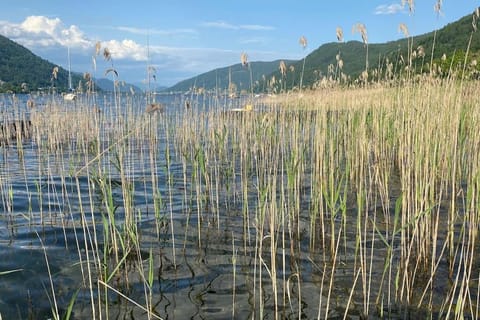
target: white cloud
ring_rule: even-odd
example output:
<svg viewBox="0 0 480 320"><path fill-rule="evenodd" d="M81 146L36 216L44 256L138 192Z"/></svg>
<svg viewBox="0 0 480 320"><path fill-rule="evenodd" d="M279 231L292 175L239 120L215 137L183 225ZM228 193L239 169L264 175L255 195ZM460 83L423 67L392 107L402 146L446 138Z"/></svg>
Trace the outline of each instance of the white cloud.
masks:
<svg viewBox="0 0 480 320"><path fill-rule="evenodd" d="M240 30L264 31L270 31L276 29L272 26L260 25L253 24L237 25L235 25L222 20L218 20L220 21L215 21L205 22L200 25L204 27L217 28L223 29Z"/></svg>
<svg viewBox="0 0 480 320"><path fill-rule="evenodd" d="M400 4L396 3L397 4L392 4L388 5L386 4L380 5L375 8L374 14L379 15L389 15L396 14L396 13L404 11L404 7Z"/></svg>
<svg viewBox="0 0 480 320"><path fill-rule="evenodd" d="M28 47L46 47L59 45L60 46L68 46L75 48L87 49L92 47L93 41L89 40L77 26L73 25L66 27L59 18L50 18L42 16L29 16L20 24L11 23L6 21L0 21L0 32L5 36Z"/></svg>
<svg viewBox="0 0 480 320"><path fill-rule="evenodd" d="M139 28L123 26L118 26L120 27L113 28L120 31L127 32L132 34L149 35L147 34L154 35L170 36L181 35L195 35L198 33L196 30L187 28L179 29L164 30L160 29L153 29Z"/></svg>
<svg viewBox="0 0 480 320"><path fill-rule="evenodd" d="M62 24L60 18L51 19L41 16L29 16L20 24L20 28L27 32L38 33L55 34L58 30L62 28Z"/></svg>
<svg viewBox="0 0 480 320"><path fill-rule="evenodd" d="M209 22L205 22L201 24L201 26L206 27L216 28L225 29L238 29L238 27L224 21L213 21Z"/></svg>
<svg viewBox="0 0 480 320"><path fill-rule="evenodd" d="M4 21L0 21L0 33L21 44L33 50L37 49L40 50L58 47L68 47L86 52L90 54L93 52L96 41L87 37L80 28L74 25L67 26L58 18L50 18L42 16L29 16L22 22L17 24ZM129 59L139 61L146 61L146 48L132 40L128 39L122 40L110 40L102 42L102 48L108 47L114 59Z"/></svg>
<svg viewBox="0 0 480 320"><path fill-rule="evenodd" d="M112 40L106 41L101 43L103 48L108 48L111 54L113 59L129 59L139 61L147 61L147 55L146 48L131 40L126 39L121 41L116 40Z"/></svg>
<svg viewBox="0 0 480 320"><path fill-rule="evenodd" d="M66 25L61 19L42 16L31 16L19 23L14 23L7 21L0 21L0 33L18 43L23 45L44 58L55 63L66 64L66 46L72 49L73 71L84 72L92 69L92 57L97 39L84 33L80 28L74 25ZM158 83L170 85L179 80L183 79L217 68L240 62L240 51L219 48L197 47L177 47L161 46L150 43L149 56L150 63L156 65ZM133 81L144 79L146 74L147 49L146 45L126 36L122 38L109 38L101 41L102 50L108 48L112 56L115 68L119 73L122 80ZM148 30L140 28L118 27L113 28L129 34L146 34L195 35L196 31L192 29L180 29L162 30L158 29ZM203 26L236 30L272 30L273 27L258 25L234 25L221 21L207 22ZM261 60L271 60L283 54L278 52L258 51L248 51L252 61ZM99 74L105 69L110 67L108 62L104 61L103 57L99 56L96 60ZM262 38L248 38L245 43L261 42Z"/></svg>
<svg viewBox="0 0 480 320"><path fill-rule="evenodd" d="M267 41L267 39L262 37L254 37L245 39L238 41L242 44L265 44Z"/></svg>
<svg viewBox="0 0 480 320"><path fill-rule="evenodd" d="M257 25L240 25L239 28L241 29L257 31L267 31L274 30L275 28L271 26Z"/></svg>

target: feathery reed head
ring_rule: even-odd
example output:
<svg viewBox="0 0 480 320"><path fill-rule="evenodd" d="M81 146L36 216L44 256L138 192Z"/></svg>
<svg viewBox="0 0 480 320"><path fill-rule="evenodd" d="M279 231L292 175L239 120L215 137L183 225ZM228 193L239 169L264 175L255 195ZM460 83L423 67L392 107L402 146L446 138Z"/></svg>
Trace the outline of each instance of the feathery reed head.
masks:
<svg viewBox="0 0 480 320"><path fill-rule="evenodd" d="M400 23L398 28L399 32L403 33L403 34L407 39L409 36L409 32L407 27L406 24L402 23Z"/></svg>
<svg viewBox="0 0 480 320"><path fill-rule="evenodd" d="M474 32L478 31L477 30L477 22L479 15L478 16L479 12L479 10L478 7L474 13L473 12L472 19L472 27Z"/></svg>
<svg viewBox="0 0 480 320"><path fill-rule="evenodd" d="M274 75L271 77L271 78L270 82L272 86L276 83L276 79Z"/></svg>
<svg viewBox="0 0 480 320"><path fill-rule="evenodd" d="M337 27L336 30L336 35L337 39L339 42L343 42L343 31L341 27Z"/></svg>
<svg viewBox="0 0 480 320"><path fill-rule="evenodd" d="M95 45L95 56L99 55L99 54L101 50L101 42L99 41L97 41Z"/></svg>
<svg viewBox="0 0 480 320"><path fill-rule="evenodd" d="M52 75L53 79L57 79L57 75L58 75L59 68L57 66L55 67L54 67L52 71Z"/></svg>
<svg viewBox="0 0 480 320"><path fill-rule="evenodd" d="M362 23L356 23L352 28L352 33L360 32L364 45L367 45L368 43L368 38L366 26Z"/></svg>
<svg viewBox="0 0 480 320"><path fill-rule="evenodd" d="M148 114L152 114L158 112L163 113L165 110L165 105L164 105L160 103L151 103L147 105L145 111Z"/></svg>
<svg viewBox="0 0 480 320"><path fill-rule="evenodd" d="M306 38L304 37L306 36L301 36L299 40L299 43L302 47L304 49L306 48L308 43Z"/></svg>
<svg viewBox="0 0 480 320"><path fill-rule="evenodd" d="M437 0L434 6L434 11L437 15L437 16L441 14L442 11L441 10L443 4L443 0Z"/></svg>
<svg viewBox="0 0 480 320"><path fill-rule="evenodd" d="M112 60L111 59L111 54L108 48L104 48L103 55L106 61Z"/></svg>
<svg viewBox="0 0 480 320"><path fill-rule="evenodd" d="M417 47L417 53L420 58L426 57L425 56L425 51L424 47L420 45L420 46Z"/></svg>
<svg viewBox="0 0 480 320"><path fill-rule="evenodd" d="M35 101L32 99L30 98L28 99L26 104L28 109L32 109L35 108Z"/></svg>
<svg viewBox="0 0 480 320"><path fill-rule="evenodd" d="M409 13L412 14L414 11L414 0L402 0L402 6L405 7L405 5L408 5L409 9Z"/></svg>
<svg viewBox="0 0 480 320"><path fill-rule="evenodd" d="M283 60L281 61L280 62L279 68L282 75L283 76L287 75L286 74L287 68L285 63Z"/></svg>
<svg viewBox="0 0 480 320"><path fill-rule="evenodd" d="M247 66L248 64L248 55L244 52L243 51L240 57L240 61L241 59L242 66Z"/></svg>

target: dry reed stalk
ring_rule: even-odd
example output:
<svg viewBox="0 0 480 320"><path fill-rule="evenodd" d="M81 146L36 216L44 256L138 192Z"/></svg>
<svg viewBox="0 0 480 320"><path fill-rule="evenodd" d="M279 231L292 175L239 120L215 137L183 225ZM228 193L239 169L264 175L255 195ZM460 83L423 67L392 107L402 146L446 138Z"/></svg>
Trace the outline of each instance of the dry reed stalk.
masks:
<svg viewBox="0 0 480 320"><path fill-rule="evenodd" d="M299 88L301 92L303 89L303 78L304 74L305 64L306 57L303 58L302 70L300 78L300 86ZM308 42L306 38L302 35L299 39L299 43L303 50L305 50L308 44Z"/></svg>
<svg viewBox="0 0 480 320"><path fill-rule="evenodd" d="M172 206L174 194L172 164L158 164L159 152L164 152L174 162L174 153L182 158L183 203L197 200L198 238L204 241L207 204L217 221L216 228L220 228L221 210L230 205L243 204L244 228L237 236L243 238L245 253L250 245L255 246L254 307L265 315L270 309L277 316L281 315L281 305L291 301L289 285L294 277L302 277L297 268L302 228L306 230L311 249L320 248L325 263L323 276L329 279L329 300L326 308L330 311L336 294L333 285L337 280L339 264L361 288L350 292L351 304L361 305L363 314L373 316L374 294L378 292L377 301L419 302L419 308L435 305L440 300L444 305L445 314L462 315L453 307L458 306L470 313L475 313L475 303L471 297L478 224L476 212L479 186L478 126L480 119L475 85L467 83L459 87L450 80L437 83L422 83L394 88L380 87L349 90L341 88L306 93L300 98L282 95L267 102L275 112L231 114L187 112L175 118L164 117L155 122L141 111L138 115L130 108L118 115L87 113L88 108L66 112L61 106L52 106L49 115L36 110L32 119L36 141L48 140L40 148L42 153L60 156L81 150L89 150L89 141L103 140L105 146L98 144L81 160L86 166L76 172L87 176L96 172L109 180L120 176L122 202L132 234L140 232L133 227L139 218L129 192L136 153L144 142L150 145L149 155L141 153L140 160L150 163L152 189L158 188L158 172L166 172L169 178L165 188L168 213L175 213ZM98 209L93 188L89 184L90 212L81 209L85 242L87 267L85 271L94 311L102 310L103 289L97 292L94 285L97 272L104 283L109 277L103 273L103 259L94 225L94 210ZM452 267L453 287L442 297L435 296L447 258ZM376 254L391 249L381 286L375 281ZM232 175L230 192L221 189L222 169ZM119 153L119 173L114 172L108 163L114 150ZM165 139L172 150L160 147L157 131L167 131ZM110 228L112 246L118 246L122 232ZM399 216L392 217L391 205L398 197ZM131 252L138 252L140 245L134 236L131 240ZM272 300L266 301L263 296L267 290L273 290ZM111 131L107 134L100 128L111 121ZM446 202L451 205L448 213L439 207ZM417 278L427 273L429 281L422 283ZM58 191L53 189L49 196L62 198ZM302 289L298 299L300 305L306 292ZM357 242L355 248L347 247L347 243ZM143 266L138 254L137 268ZM420 292L421 300L416 300L416 291ZM319 316L324 311L320 301ZM346 260L349 253L355 258ZM293 266L289 271L289 258Z"/></svg>

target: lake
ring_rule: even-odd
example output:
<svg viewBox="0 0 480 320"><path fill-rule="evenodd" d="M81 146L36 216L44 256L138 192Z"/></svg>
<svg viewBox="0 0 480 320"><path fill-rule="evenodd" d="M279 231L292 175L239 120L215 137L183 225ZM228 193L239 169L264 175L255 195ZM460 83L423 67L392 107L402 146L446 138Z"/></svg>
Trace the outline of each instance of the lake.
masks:
<svg viewBox="0 0 480 320"><path fill-rule="evenodd" d="M304 111L293 109L282 111L275 99L244 97L237 99L215 96L158 95L155 100L165 105L164 112L145 114L146 96L122 94L117 100L111 95L80 96L78 100L65 102L58 96L35 96L36 106L32 111L26 107L27 96L2 95L0 105L4 124L17 118L32 121L28 138L15 137L1 146L0 193L3 212L0 216L0 313L3 319L45 319L67 315L72 319L214 319L339 318L361 319L365 317L399 319L434 316L446 313L451 297L456 295L451 276L461 268L461 259L453 251L453 265L445 256L449 226L440 218L447 216L452 200L461 214L466 214L465 198L457 198L448 191L432 191L438 202L410 210L406 200L409 195L405 190L406 167L396 167L393 152L401 144L386 144L395 139L385 134L382 152L372 148L376 144L356 145L350 135L365 134L367 141L379 141L382 131L370 123L397 123L398 115L386 112L330 110ZM461 219L454 227L455 247L461 253L468 229ZM427 250L416 226L437 228ZM478 299L477 281L468 281L470 302ZM404 222L399 213L418 212ZM254 106L252 111L230 111L244 108L248 103ZM429 275L432 267L436 276L433 282ZM356 157L349 153L354 147L358 152ZM479 252L475 244L469 250ZM479 267L475 259L471 268Z"/></svg>

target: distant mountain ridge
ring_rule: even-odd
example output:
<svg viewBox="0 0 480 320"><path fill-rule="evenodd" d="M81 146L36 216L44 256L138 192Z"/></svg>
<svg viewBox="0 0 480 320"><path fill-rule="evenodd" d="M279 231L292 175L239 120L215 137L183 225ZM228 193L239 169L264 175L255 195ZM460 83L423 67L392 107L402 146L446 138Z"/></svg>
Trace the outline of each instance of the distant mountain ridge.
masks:
<svg viewBox="0 0 480 320"><path fill-rule="evenodd" d="M405 61L409 55L406 47L415 50L421 46L424 52L422 67L426 68L431 60L446 70L452 65L462 63L471 37L473 36L469 48L469 65L473 65L473 61L480 59L480 30L473 33L473 24L477 25L478 19L472 19L470 14L435 31L413 37L405 38L384 43L368 44L368 62L369 70L385 70L387 60L395 63L395 72L405 67ZM162 91L216 90L223 91L228 90L229 85L233 84L237 92L254 90L262 92L274 88L292 89L299 86L304 60L286 60L286 74L281 74L279 70L280 60L265 62L254 61L245 66L240 63L210 71L182 81ZM58 67L57 79L52 79L52 70L56 65L35 55L24 47L5 37L0 34L0 92L26 92L40 90L48 90L53 84L57 91L67 91L68 79L68 70ZM305 57L305 66L302 80L304 87L311 87L330 74L332 68L339 73L337 55L343 63L341 71L352 79L356 78L365 70L367 48L361 41L325 43ZM96 79L97 86L104 91L113 91L113 82L108 79ZM80 83L86 84L81 73L72 72L72 82L75 88ZM143 91L137 86L127 84L118 86L121 91L129 91L132 87L136 92ZM480 63L474 65L480 75ZM441 59L445 53L447 60ZM433 43L435 47L432 55Z"/></svg>
<svg viewBox="0 0 480 320"><path fill-rule="evenodd" d="M95 80L95 84L101 91L112 92L114 91L114 83L112 80L104 78L100 78ZM136 85L122 82L118 85L117 90L120 92L131 92L132 90L136 93L140 93L144 91Z"/></svg>
<svg viewBox="0 0 480 320"><path fill-rule="evenodd" d="M254 86L262 86L262 82L266 81L265 75L271 74L272 73L279 68L281 59L269 62L254 61L245 66L240 63L229 66L216 69L182 81L166 89L168 91L188 91L197 88L202 88L206 90L213 90L217 89L221 91L227 90L230 83L234 83L236 87L237 91L249 91L251 87L251 83L252 81ZM293 60L285 60L286 63L293 63ZM252 77L250 79L250 69Z"/></svg>
<svg viewBox="0 0 480 320"><path fill-rule="evenodd" d="M387 60L395 63L394 67L396 72L405 67L405 61L408 57L407 47L416 51L421 46L423 50L422 66L426 68L431 60L442 65L444 70L448 69L454 59L462 62L473 30L472 14L465 16L454 22L448 24L439 30L416 36L383 43L368 44L368 62L369 70L385 70ZM337 57L342 60L343 65L340 71L352 79L358 77L365 69L367 48L365 44L359 41L349 41L347 42L331 42L322 45L305 57L305 64L302 82L305 87L311 87L330 74L332 70L339 73ZM282 75L279 69L280 60L269 62L252 62L250 66L252 71L254 91L263 91L274 82L276 90L298 87L302 75L303 59L296 61L286 61L286 73ZM231 71L231 80L239 90L250 90L249 70L240 64L230 66L213 70L180 82L166 90L171 91L188 91L195 87L210 90L217 88L225 90L228 86L228 72ZM480 29L473 36L469 51L470 60L480 59ZM448 60L441 62L441 58L445 54ZM435 47L432 55L432 47L435 42ZM471 8L473 13L475 8Z"/></svg>
<svg viewBox="0 0 480 320"><path fill-rule="evenodd" d="M368 62L369 70L385 70L387 60L393 63L396 72L405 67L409 55L407 47L418 53L420 46L423 50L424 57L417 56L415 62L422 64L425 69L432 59L436 64L443 65L444 70L449 68L453 60L458 59L462 62L469 43L470 36L473 35L469 50L469 56L472 61L479 57L480 47L480 31L474 32L472 24L472 16L473 12L435 31L416 36L383 43L368 44ZM367 47L361 41L350 41L348 42L333 42L324 44L305 57L305 68L303 82L306 86L311 86L320 80L322 76L329 76L329 66L335 69L337 65L337 53L343 64L342 72L352 78L356 78L365 70ZM291 84L297 85L300 80L300 71L290 75L287 71L287 86L291 89ZM303 59L291 64L292 68L297 71L302 69ZM281 76L280 71L276 71L266 77L271 78L275 76L278 80ZM444 53L448 60L442 62L441 59ZM435 45L432 58L432 47L434 43Z"/></svg>

